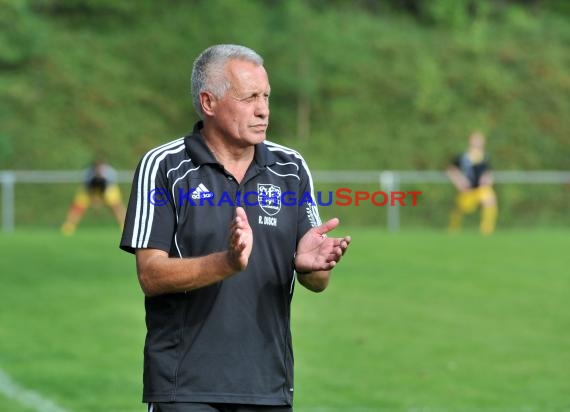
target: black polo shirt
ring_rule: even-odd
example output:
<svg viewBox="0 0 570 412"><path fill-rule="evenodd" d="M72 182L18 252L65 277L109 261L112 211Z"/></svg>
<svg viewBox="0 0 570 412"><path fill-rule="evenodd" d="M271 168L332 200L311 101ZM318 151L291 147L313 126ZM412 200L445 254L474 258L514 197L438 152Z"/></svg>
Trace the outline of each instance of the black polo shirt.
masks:
<svg viewBox="0 0 570 412"><path fill-rule="evenodd" d="M192 134L151 150L143 157L136 170L120 247L132 253L138 248L153 248L167 251L171 257L180 258L202 256L227 249L229 226L238 205L244 207L253 232L254 243L247 268L231 277L213 285L184 293L170 294L145 298L147 333L144 352L144 402L211 402L280 405L291 404L293 393L293 358L290 328L290 306L294 283L293 259L298 241L311 228L321 223L317 209L307 198L313 191L310 174L303 158L295 151L267 141L256 146L254 159L240 184L215 159L200 134L201 123L197 123Z"/></svg>
<svg viewBox="0 0 570 412"><path fill-rule="evenodd" d="M486 172L490 170L490 163L489 158L486 154L482 161L478 163L473 163L470 159L467 152L457 156L453 159L452 164L459 168L463 174L468 180L471 188L475 188L479 187L480 183L481 176Z"/></svg>

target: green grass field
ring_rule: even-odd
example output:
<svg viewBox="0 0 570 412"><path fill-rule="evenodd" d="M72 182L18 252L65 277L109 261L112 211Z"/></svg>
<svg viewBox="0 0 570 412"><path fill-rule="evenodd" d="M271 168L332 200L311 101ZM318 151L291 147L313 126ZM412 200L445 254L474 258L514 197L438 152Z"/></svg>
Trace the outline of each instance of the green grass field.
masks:
<svg viewBox="0 0 570 412"><path fill-rule="evenodd" d="M352 229L352 248L334 274L332 284L324 294L311 294L297 285L294 299L293 331L296 359L296 412L385 411L431 412L440 411L510 411L533 412L570 410L570 260L568 230L499 232L489 239L470 232L454 236L429 231L389 234L381 229ZM119 233L112 229L80 229L74 237L66 238L55 232L26 230L0 236L0 370L19 386L37 393L68 411L145 411L140 401L144 328L143 298L136 280L133 258L117 249ZM33 410L8 397L11 388L0 376L0 411L20 412Z"/></svg>

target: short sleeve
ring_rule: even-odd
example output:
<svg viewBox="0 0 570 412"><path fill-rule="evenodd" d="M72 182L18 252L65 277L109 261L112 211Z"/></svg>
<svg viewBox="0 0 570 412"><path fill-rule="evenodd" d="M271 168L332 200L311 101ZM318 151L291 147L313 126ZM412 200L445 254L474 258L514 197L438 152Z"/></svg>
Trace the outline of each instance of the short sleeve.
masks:
<svg viewBox="0 0 570 412"><path fill-rule="evenodd" d="M134 176L121 241L120 248L133 254L137 248L151 248L163 250L169 252L171 247L175 230L176 213L164 167L161 163L153 163L145 157L140 161Z"/></svg>

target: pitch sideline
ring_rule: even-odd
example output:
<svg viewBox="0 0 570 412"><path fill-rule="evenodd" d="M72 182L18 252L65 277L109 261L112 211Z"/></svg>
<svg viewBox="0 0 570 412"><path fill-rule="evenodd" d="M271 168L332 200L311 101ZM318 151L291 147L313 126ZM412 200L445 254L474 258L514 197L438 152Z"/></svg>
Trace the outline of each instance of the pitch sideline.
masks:
<svg viewBox="0 0 570 412"><path fill-rule="evenodd" d="M39 394L39 393L21 386L14 382L10 376L0 369L0 393L1 393L23 405L39 412L69 412L66 410L59 406L52 401Z"/></svg>

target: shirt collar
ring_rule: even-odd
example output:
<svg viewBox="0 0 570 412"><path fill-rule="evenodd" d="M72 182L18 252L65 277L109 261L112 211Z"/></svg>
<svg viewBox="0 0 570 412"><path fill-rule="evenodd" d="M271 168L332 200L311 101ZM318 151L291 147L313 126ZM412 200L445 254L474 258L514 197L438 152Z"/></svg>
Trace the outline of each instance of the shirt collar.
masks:
<svg viewBox="0 0 570 412"><path fill-rule="evenodd" d="M192 133L185 137L185 145L186 151L193 163L197 165L210 164L220 165L207 145L201 133L201 129L203 128L203 122L199 121L194 126ZM276 159L274 155L267 147L264 143L255 145L254 162L261 167L269 166L275 163Z"/></svg>

